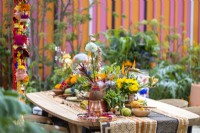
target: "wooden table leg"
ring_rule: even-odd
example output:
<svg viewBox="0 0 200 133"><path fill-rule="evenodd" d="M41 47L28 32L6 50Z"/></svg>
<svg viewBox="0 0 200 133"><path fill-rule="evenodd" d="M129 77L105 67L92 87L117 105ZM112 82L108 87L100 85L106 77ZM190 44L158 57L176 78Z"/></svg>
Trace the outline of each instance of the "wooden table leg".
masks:
<svg viewBox="0 0 200 133"><path fill-rule="evenodd" d="M70 133L82 133L82 126L77 125L70 123L68 123L70 131Z"/></svg>

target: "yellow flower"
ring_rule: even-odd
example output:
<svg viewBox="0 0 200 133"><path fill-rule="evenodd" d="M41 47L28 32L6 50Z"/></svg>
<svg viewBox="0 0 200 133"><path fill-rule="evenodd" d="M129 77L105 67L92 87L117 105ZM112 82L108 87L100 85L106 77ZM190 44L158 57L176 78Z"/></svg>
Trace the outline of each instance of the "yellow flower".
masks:
<svg viewBox="0 0 200 133"><path fill-rule="evenodd" d="M122 84L119 82L118 84L117 82L117 86L120 90L122 88Z"/></svg>
<svg viewBox="0 0 200 133"><path fill-rule="evenodd" d="M132 93L134 90L134 92L138 91L138 86L136 85L131 85L129 88L129 89Z"/></svg>
<svg viewBox="0 0 200 133"><path fill-rule="evenodd" d="M60 89L61 85L62 84L56 84L55 89Z"/></svg>
<svg viewBox="0 0 200 133"><path fill-rule="evenodd" d="M77 82L77 78L76 75L73 75L70 80L70 81L71 84L75 84Z"/></svg>

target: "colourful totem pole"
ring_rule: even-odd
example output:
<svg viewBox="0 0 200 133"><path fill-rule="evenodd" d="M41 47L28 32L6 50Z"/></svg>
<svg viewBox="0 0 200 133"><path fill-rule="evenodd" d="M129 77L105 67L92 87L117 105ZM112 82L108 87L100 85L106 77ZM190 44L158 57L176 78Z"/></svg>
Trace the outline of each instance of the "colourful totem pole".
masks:
<svg viewBox="0 0 200 133"><path fill-rule="evenodd" d="M17 90L19 94L24 94L26 86L29 80L29 77L27 73L27 67L28 67L27 63L27 59L29 56L28 48L29 44L29 40L28 38L29 34L29 30L30 18L29 20L30 12L30 5L27 0L14 0L14 6L15 4L14 10L13 21L14 25L13 30L13 39L14 39L12 47L13 49L13 68L12 66L13 72L13 89Z"/></svg>

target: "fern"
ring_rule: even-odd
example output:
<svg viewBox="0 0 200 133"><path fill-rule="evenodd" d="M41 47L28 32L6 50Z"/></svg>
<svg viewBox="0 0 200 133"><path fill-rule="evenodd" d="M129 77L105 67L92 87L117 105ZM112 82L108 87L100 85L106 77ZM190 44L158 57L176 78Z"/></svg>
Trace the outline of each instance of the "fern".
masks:
<svg viewBox="0 0 200 133"><path fill-rule="evenodd" d="M159 63L156 68L153 69L150 73L151 76L154 76L159 79L159 82L158 82L156 87L150 90L150 97L154 99L173 98L182 98L187 100L190 93L191 84L193 80L192 79L187 71L182 65L176 64L170 64L166 62L163 61Z"/></svg>

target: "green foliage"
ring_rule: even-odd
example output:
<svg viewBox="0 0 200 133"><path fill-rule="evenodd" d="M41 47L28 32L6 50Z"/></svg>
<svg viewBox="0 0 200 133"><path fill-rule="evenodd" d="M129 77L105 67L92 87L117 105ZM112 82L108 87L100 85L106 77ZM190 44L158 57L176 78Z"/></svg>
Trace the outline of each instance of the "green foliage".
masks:
<svg viewBox="0 0 200 133"><path fill-rule="evenodd" d="M192 80L188 72L184 67L184 66L177 64L170 64L166 62L162 61L150 72L151 77L152 76L154 76L159 79L159 80L156 87L151 89L150 90L150 97L154 99L173 98L182 98L187 100L190 93L190 91Z"/></svg>
<svg viewBox="0 0 200 133"><path fill-rule="evenodd" d="M190 69L192 78L194 81L195 82L200 82L200 59L199 61L200 53L200 45L196 45L198 46L194 46L194 47L189 49L189 55L188 59L189 59L188 61L186 60L188 62L190 62Z"/></svg>
<svg viewBox="0 0 200 133"><path fill-rule="evenodd" d="M103 98L106 102L108 106L109 111L111 108L116 108L114 107L119 106L120 110L122 108L125 101L127 97L121 95L121 94L120 90L115 90L109 89L106 93Z"/></svg>
<svg viewBox="0 0 200 133"><path fill-rule="evenodd" d="M7 91L6 91L1 88L0 89L0 128L0 132L3 133L14 133L12 132L19 133L47 133L47 131L46 131L38 125L34 123L28 122L24 122L22 118L22 115L30 113L30 108L26 105L18 100L19 96L17 93L17 92L11 90Z"/></svg>
<svg viewBox="0 0 200 133"><path fill-rule="evenodd" d="M110 46L108 48L104 46L102 47L103 51L103 54L105 61L112 63L111 64L116 62L120 66L124 61L128 60L132 62L135 60L137 64L136 64L138 68L143 69L149 69L150 67L150 63L155 61L153 59L159 55L157 53L159 49L158 43L156 39L156 34L153 32L138 32L135 34L130 33L132 32L127 32L126 30L122 29L113 29L111 30L107 30L105 33L105 38L107 39Z"/></svg>

